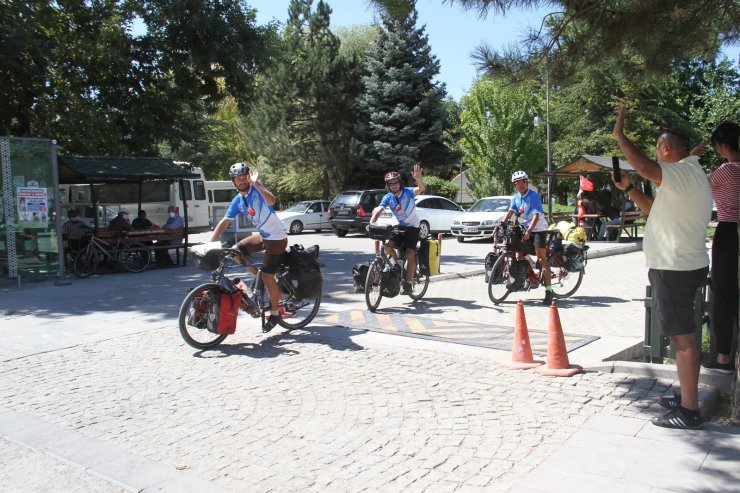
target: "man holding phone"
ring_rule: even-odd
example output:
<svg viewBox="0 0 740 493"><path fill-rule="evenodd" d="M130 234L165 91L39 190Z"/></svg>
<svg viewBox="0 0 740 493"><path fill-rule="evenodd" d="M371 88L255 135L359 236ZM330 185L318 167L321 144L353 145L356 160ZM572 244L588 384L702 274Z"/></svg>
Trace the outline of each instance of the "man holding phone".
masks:
<svg viewBox="0 0 740 493"><path fill-rule="evenodd" d="M622 105L612 132L627 160L637 173L660 188L655 199L644 194L634 187L628 174L615 169L614 183L648 215L643 244L658 322L661 332L669 338L675 350L680 393L661 399L660 404L669 411L662 416L653 418L652 423L657 426L682 429L702 429L703 425L698 406L698 384L701 356L694 325L694 294L707 277L709 260L705 243L706 229L711 216L712 200L709 184L696 156L691 155L688 135L681 129L667 129L660 134L656 146L656 160L651 160L624 135L625 109Z"/></svg>

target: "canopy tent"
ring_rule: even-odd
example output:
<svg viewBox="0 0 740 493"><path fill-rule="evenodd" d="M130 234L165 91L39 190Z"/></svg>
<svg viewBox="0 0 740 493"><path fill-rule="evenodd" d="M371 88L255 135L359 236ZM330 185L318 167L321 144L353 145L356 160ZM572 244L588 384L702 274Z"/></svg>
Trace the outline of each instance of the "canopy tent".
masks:
<svg viewBox="0 0 740 493"><path fill-rule="evenodd" d="M178 181L178 190L183 203L184 231L184 242L187 247L189 230L187 198L183 190L183 180L187 178L200 178L198 174L190 172L185 167L169 158L149 157L80 157L58 156L59 184L89 184L91 192L91 199L93 204L97 203L96 194L94 184L107 183L123 183L138 184L138 210L141 206L142 182L152 180L163 180ZM183 259L183 266L188 256L186 247ZM98 226L98 218L96 213L94 219L96 230Z"/></svg>
<svg viewBox="0 0 740 493"><path fill-rule="evenodd" d="M544 172L539 174L539 176L551 178L569 178L578 179L580 176L592 174L612 174L612 156L605 156L583 155L572 162L562 166L550 172ZM617 236L620 242L622 233L629 228L634 228L636 237L636 229L634 226L634 212L625 211L627 196L621 193L621 202L619 220L619 224L613 226L617 231ZM634 168L628 163L620 159L619 164L621 170L631 173L635 172ZM547 218L552 222L552 211ZM613 192L617 192L615 188Z"/></svg>
<svg viewBox="0 0 740 493"><path fill-rule="evenodd" d="M548 177L554 177L577 178L581 175L586 175L596 173L612 173L612 158L609 156L604 156L582 155L577 159L550 172L544 172L539 174L539 176ZM634 172L634 168L625 161L619 159L620 169L629 172Z"/></svg>
<svg viewBox="0 0 740 493"><path fill-rule="evenodd" d="M200 175L192 173L168 158L146 157L75 157L59 156L59 184L66 184L126 182L137 183L148 180L167 179L196 178Z"/></svg>

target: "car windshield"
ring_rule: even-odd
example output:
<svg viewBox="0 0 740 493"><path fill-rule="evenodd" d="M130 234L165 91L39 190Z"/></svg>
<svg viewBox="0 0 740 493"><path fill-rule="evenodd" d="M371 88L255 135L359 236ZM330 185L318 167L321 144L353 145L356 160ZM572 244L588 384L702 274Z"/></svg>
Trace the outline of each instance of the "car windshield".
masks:
<svg viewBox="0 0 740 493"><path fill-rule="evenodd" d="M469 212L506 212L510 205L510 200L506 199L492 198L484 198L486 199L481 199L472 206L469 210Z"/></svg>
<svg viewBox="0 0 740 493"><path fill-rule="evenodd" d="M335 198L332 205L355 205L358 203L360 195L359 193L352 193L348 194L341 194Z"/></svg>
<svg viewBox="0 0 740 493"><path fill-rule="evenodd" d="M303 212L313 203L309 201L301 201L303 202L299 202L292 206L286 209L285 212Z"/></svg>

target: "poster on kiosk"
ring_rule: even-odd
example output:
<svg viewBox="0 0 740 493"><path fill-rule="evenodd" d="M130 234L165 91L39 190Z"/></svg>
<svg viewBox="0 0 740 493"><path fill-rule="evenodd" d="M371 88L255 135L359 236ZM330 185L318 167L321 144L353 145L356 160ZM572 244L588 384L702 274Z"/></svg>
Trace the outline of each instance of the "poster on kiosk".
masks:
<svg viewBox="0 0 740 493"><path fill-rule="evenodd" d="M38 187L17 187L17 194L18 227L26 229L33 228L43 229L47 227L49 218L48 216L47 189Z"/></svg>

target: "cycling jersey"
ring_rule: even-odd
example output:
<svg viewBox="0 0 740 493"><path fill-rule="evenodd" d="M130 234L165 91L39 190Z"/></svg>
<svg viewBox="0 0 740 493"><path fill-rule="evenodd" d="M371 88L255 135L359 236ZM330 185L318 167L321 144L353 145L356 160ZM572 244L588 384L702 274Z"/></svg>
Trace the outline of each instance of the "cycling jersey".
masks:
<svg viewBox="0 0 740 493"><path fill-rule="evenodd" d="M510 211L519 212L520 216L524 221L525 228L529 228L531 222L534 218L534 213L539 213L539 218L532 232L543 231L548 230L548 224L545 217L540 196L535 190L528 189L526 193L522 196L517 192L511 200Z"/></svg>
<svg viewBox="0 0 740 493"><path fill-rule="evenodd" d="M414 188L410 187L406 187L401 190L400 197L396 197L393 193L389 192L381 199L379 207L389 207L401 226L409 226L418 228L420 224L420 220L416 212Z"/></svg>
<svg viewBox="0 0 740 493"><path fill-rule="evenodd" d="M247 218L255 224L260 234L264 239L271 240L279 240L287 238L287 232L284 226L277 216L273 208L267 204L262 196L254 187L250 187L249 191L244 197L239 192L230 204L224 217L233 221L241 213Z"/></svg>

